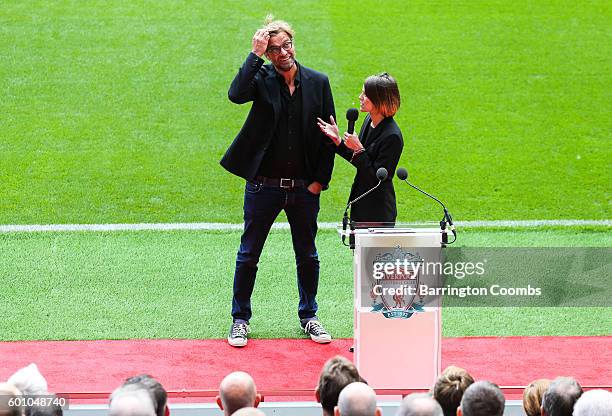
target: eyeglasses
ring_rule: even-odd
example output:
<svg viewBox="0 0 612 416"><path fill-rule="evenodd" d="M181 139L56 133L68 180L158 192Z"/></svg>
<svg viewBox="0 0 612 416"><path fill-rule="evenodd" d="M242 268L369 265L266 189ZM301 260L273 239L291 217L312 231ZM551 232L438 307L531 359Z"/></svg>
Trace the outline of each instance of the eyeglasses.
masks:
<svg viewBox="0 0 612 416"><path fill-rule="evenodd" d="M267 53L274 55L280 54L281 53L281 49L287 51L291 50L293 45L292 41L288 41L279 46L274 46L270 47L267 49Z"/></svg>

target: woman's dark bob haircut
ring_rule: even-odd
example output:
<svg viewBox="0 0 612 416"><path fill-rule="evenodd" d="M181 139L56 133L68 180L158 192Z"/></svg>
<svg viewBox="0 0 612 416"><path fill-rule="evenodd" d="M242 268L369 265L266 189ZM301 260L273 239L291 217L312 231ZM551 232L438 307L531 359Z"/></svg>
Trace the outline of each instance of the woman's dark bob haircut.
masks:
<svg viewBox="0 0 612 416"><path fill-rule="evenodd" d="M396 113L400 106L400 95L398 86L396 81L392 76L385 72L381 73L381 74L369 76L364 83L364 92L379 112L385 117L391 117Z"/></svg>

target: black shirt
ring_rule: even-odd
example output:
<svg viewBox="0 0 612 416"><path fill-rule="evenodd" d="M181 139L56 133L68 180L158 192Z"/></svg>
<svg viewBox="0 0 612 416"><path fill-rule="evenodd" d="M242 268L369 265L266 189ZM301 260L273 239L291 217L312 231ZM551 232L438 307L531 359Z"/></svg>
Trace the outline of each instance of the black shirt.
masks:
<svg viewBox="0 0 612 416"><path fill-rule="evenodd" d="M278 122L269 147L265 154L257 175L273 178L307 179L304 150L302 140L302 93L300 71L298 66L298 71L294 80L295 89L292 96L283 76L277 73L277 79L280 85L281 97L281 107Z"/></svg>

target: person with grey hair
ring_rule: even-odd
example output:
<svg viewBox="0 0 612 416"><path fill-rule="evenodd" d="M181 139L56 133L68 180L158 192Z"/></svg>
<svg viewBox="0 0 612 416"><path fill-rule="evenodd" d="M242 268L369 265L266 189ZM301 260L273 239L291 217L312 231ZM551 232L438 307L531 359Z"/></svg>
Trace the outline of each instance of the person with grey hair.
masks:
<svg viewBox="0 0 612 416"><path fill-rule="evenodd" d="M573 416L607 416L612 415L612 393L608 391L599 389L595 390L591 390L584 393L575 403L573 412Z"/></svg>
<svg viewBox="0 0 612 416"><path fill-rule="evenodd" d="M136 375L125 380L124 386L134 384L141 385L149 391L153 397L155 406L156 416L169 416L169 409L167 405L167 393L161 383L151 376L146 374Z"/></svg>
<svg viewBox="0 0 612 416"><path fill-rule="evenodd" d="M498 386L488 381L479 381L470 385L466 390L462 398L460 405L457 410L457 416L503 416L505 405L505 397Z"/></svg>
<svg viewBox="0 0 612 416"><path fill-rule="evenodd" d="M334 410L334 416L381 416L382 412L380 408L376 406L376 395L373 389L365 383L359 382L353 382L346 386L341 392L339 396L338 403Z"/></svg>
<svg viewBox="0 0 612 416"><path fill-rule="evenodd" d="M15 400L10 399L15 399L22 395L21 391L11 383L0 383L0 416L22 416L24 413L22 406L15 405Z"/></svg>
<svg viewBox="0 0 612 416"><path fill-rule="evenodd" d="M219 395L216 396L216 402L220 409L224 411L224 416L230 416L238 410L243 408L252 407L256 408L259 404L261 397L257 392L255 383L251 376L245 372L233 372L225 377L222 381L219 388Z"/></svg>
<svg viewBox="0 0 612 416"><path fill-rule="evenodd" d="M128 384L120 387L111 394L109 408L109 416L156 416L154 400L148 389L142 385L136 384Z"/></svg>
<svg viewBox="0 0 612 416"><path fill-rule="evenodd" d="M428 394L424 393L415 393L407 396L401 402L398 412L395 416L443 416L444 414L440 404Z"/></svg>
<svg viewBox="0 0 612 416"><path fill-rule="evenodd" d="M541 412L542 416L571 416L573 411L574 405L584 391L576 380L570 377L557 377L549 386L543 396Z"/></svg>
<svg viewBox="0 0 612 416"><path fill-rule="evenodd" d="M247 407L249 408L244 408L240 409L231 415L232 416L265 416L265 413L264 413L256 408L252 407Z"/></svg>
<svg viewBox="0 0 612 416"><path fill-rule="evenodd" d="M11 384L18 388L23 395L44 395L48 394L48 389L47 382L43 375L40 372L36 364L34 363L20 369L10 376L6 383Z"/></svg>
<svg viewBox="0 0 612 416"><path fill-rule="evenodd" d="M25 412L25 416L63 416L63 411L62 407L58 403L59 399L57 395L51 394L49 393L45 395L52 401L50 403L38 404L26 407Z"/></svg>

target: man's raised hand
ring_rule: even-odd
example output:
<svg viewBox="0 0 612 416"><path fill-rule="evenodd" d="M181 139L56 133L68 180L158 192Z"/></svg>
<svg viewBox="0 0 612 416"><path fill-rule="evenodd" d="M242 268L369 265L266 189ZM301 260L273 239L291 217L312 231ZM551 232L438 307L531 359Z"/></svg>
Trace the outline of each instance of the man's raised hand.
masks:
<svg viewBox="0 0 612 416"><path fill-rule="evenodd" d="M270 37L269 33L265 30L261 29L254 33L252 41L252 52L260 57L266 52L268 44Z"/></svg>

